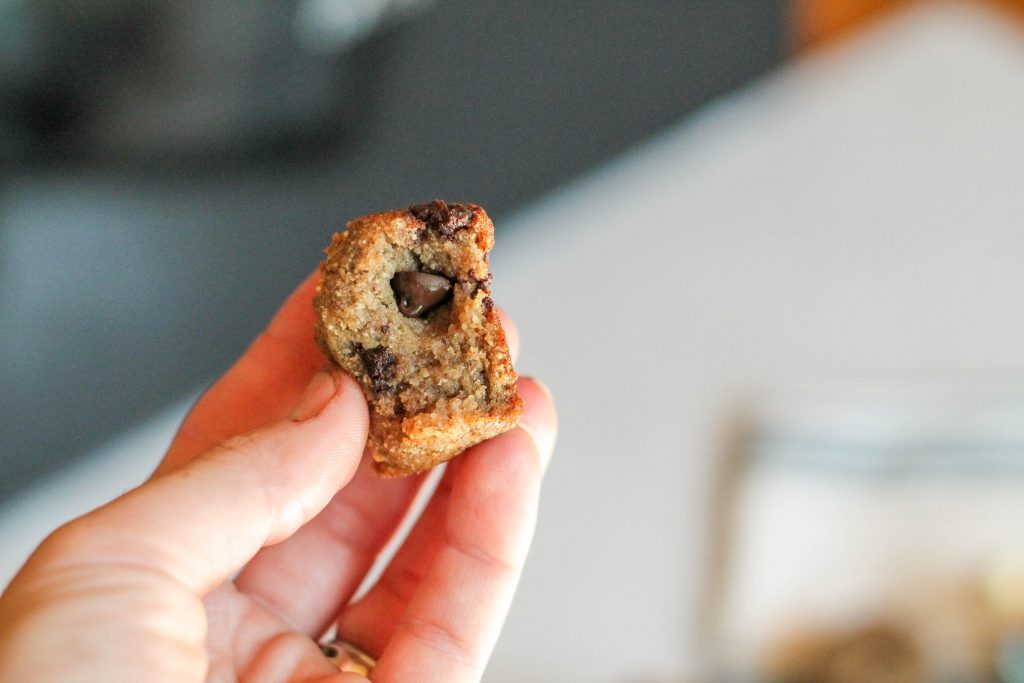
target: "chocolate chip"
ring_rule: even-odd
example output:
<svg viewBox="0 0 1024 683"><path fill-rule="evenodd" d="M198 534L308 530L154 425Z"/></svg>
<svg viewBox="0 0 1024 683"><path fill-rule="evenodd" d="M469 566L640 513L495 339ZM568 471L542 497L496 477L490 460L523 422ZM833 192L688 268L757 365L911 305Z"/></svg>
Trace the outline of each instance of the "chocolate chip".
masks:
<svg viewBox="0 0 1024 683"><path fill-rule="evenodd" d="M493 299L489 296L485 296L482 301L484 307L487 312L489 312L493 309L494 305Z"/></svg>
<svg viewBox="0 0 1024 683"><path fill-rule="evenodd" d="M376 393L383 393L391 390L391 384L394 374L396 360L392 353L382 345L374 348L368 349L357 347L365 369L371 380L373 388Z"/></svg>
<svg viewBox="0 0 1024 683"><path fill-rule="evenodd" d="M435 231L445 237L451 237L456 231L469 227L475 219L475 209L471 206L463 204L448 204L440 199L435 199L432 203L409 206L409 210L412 215L424 224L427 229Z"/></svg>
<svg viewBox="0 0 1024 683"><path fill-rule="evenodd" d="M451 282L445 276L413 271L397 272L391 281L397 304L401 313L407 317L421 317L442 302L452 288Z"/></svg>
<svg viewBox="0 0 1024 683"><path fill-rule="evenodd" d="M335 646L329 645L320 645L320 649L325 656L329 658L336 658L339 654L339 650Z"/></svg>

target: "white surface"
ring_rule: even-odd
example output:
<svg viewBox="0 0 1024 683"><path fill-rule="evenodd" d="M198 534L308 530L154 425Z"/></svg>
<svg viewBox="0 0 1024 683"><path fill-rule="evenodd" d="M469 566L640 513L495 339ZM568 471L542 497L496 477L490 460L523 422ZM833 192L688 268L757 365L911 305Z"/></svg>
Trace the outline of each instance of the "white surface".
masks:
<svg viewBox="0 0 1024 683"><path fill-rule="evenodd" d="M521 369L547 379L560 403L563 435L548 481L534 554L488 676L490 683L638 681L691 673L700 667L698 631L711 485L723 422L738 395L796 377L1024 376L1024 321L1021 310L1024 244L1024 39L989 15L957 5L941 5L904 16L837 50L814 56L746 90L505 224L494 258L498 299L517 319L524 339ZM54 510L37 499L0 517L5 542L38 509ZM110 475L120 488L137 481L153 460L143 468ZM71 502L65 483L47 493L54 506ZM162 422L145 452L148 459L170 432Z"/></svg>
<svg viewBox="0 0 1024 683"><path fill-rule="evenodd" d="M999 19L963 5L942 4L901 16L836 50L815 55L714 106L640 151L521 215L496 248L496 297L517 319L523 336L522 371L544 377L561 400L562 435L546 488L534 553L488 679L492 683L671 680L700 669L699 620L713 468L731 408L743 395L797 379L1021 377L1024 372L1024 190L1024 37Z"/></svg>

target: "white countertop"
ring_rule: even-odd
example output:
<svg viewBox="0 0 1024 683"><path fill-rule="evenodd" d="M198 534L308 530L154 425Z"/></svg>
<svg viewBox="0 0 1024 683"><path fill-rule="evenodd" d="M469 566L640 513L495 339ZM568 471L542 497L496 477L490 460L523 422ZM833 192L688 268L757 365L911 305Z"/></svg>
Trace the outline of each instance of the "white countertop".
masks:
<svg viewBox="0 0 1024 683"><path fill-rule="evenodd" d="M493 258L497 299L516 317L524 340L520 371L545 378L560 404L562 435L546 488L535 549L487 679L490 683L673 681L701 670L700 642L715 466L733 408L749 394L798 379L1024 378L1024 61L1024 35L997 17L961 4L939 3L905 13L836 48L812 55L702 111L676 128L507 221ZM153 465L184 409L183 403L97 453L94 459L0 509L0 581L5 581L39 538L57 523L139 481Z"/></svg>

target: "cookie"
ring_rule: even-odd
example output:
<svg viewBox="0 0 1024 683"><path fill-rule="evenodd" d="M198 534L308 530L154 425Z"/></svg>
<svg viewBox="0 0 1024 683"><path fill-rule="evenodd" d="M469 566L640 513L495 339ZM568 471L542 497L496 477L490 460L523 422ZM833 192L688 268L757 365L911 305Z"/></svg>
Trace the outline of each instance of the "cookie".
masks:
<svg viewBox="0 0 1024 683"><path fill-rule="evenodd" d="M407 209L371 214L350 222L346 231L335 235L320 269L321 277L314 303L318 318L315 336L326 354L361 383L370 408L369 448L381 473L392 477L425 471L473 445L515 427L523 410L506 340L490 294L488 254L493 245L493 225L483 209L473 204L450 204L437 200Z"/></svg>

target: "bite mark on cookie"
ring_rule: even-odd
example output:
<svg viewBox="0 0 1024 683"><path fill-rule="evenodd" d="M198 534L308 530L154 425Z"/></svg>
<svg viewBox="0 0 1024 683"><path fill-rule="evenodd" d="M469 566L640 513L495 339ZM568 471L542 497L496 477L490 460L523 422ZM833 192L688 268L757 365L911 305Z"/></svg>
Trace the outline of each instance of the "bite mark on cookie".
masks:
<svg viewBox="0 0 1024 683"><path fill-rule="evenodd" d="M419 473L460 453L475 444L515 427L521 417L522 405L503 330L492 307L487 253L493 245L493 225L483 209L476 205L437 202L363 216L348 223L348 230L334 236L322 269L321 287L313 303L318 313L316 339L327 354L362 385L369 409L368 448L379 472L388 477Z"/></svg>

